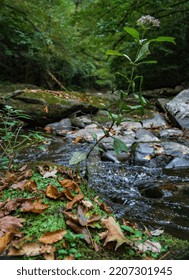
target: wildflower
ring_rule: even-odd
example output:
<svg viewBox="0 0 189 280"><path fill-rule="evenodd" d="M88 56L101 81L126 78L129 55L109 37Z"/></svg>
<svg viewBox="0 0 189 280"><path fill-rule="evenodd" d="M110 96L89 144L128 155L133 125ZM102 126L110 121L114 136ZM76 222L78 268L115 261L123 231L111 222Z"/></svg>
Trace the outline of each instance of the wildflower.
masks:
<svg viewBox="0 0 189 280"><path fill-rule="evenodd" d="M160 25L160 21L154 17L153 17L149 15L144 15L146 16L143 16L137 20L137 25L138 25L144 28L157 27L161 26Z"/></svg>

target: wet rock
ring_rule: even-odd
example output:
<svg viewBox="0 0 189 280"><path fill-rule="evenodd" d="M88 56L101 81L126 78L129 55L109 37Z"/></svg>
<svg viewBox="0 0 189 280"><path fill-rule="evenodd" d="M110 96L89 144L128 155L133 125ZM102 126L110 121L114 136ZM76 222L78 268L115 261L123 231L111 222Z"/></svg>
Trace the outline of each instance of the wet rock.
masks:
<svg viewBox="0 0 189 280"><path fill-rule="evenodd" d="M166 105L166 109L172 121L178 126L185 129L189 130L189 89L187 89L180 92L180 93L169 102Z"/></svg>
<svg viewBox="0 0 189 280"><path fill-rule="evenodd" d="M105 151L112 150L114 150L113 145L114 139L111 137L107 137L105 138L99 143L99 147ZM116 138L120 139L122 141L127 145L128 149L131 148L132 145L135 141L134 137L129 135L130 136L116 136Z"/></svg>
<svg viewBox="0 0 189 280"><path fill-rule="evenodd" d="M71 122L69 118L66 118L64 119L59 122L57 122L46 125L44 129L46 132L64 136L68 133L67 132L71 130L72 128Z"/></svg>
<svg viewBox="0 0 189 280"><path fill-rule="evenodd" d="M123 152L122 151L119 155L117 154L113 151L105 151L107 152L103 152L101 155L101 160L105 161L109 161L117 163L123 162L127 161L129 157L129 153Z"/></svg>
<svg viewBox="0 0 189 280"><path fill-rule="evenodd" d="M185 158L189 159L189 147L185 146L185 145L170 141L169 142L165 142L161 143L162 146L164 150L164 154L174 157L178 157Z"/></svg>
<svg viewBox="0 0 189 280"><path fill-rule="evenodd" d="M169 164L165 166L165 169L176 169L185 168L189 169L189 159L181 158L177 157L175 158L169 162Z"/></svg>
<svg viewBox="0 0 189 280"><path fill-rule="evenodd" d="M164 118L163 118L161 114L157 113L154 113L154 117L151 119L147 119L142 121L142 127L145 128L163 128L167 127L167 123Z"/></svg>
<svg viewBox="0 0 189 280"><path fill-rule="evenodd" d="M71 136L74 138L78 137L79 136L83 137L83 139L89 142L90 142L94 141L95 137L98 141L103 135L104 137L104 131L102 129L98 128L98 126L94 124L90 124L92 125L88 125L83 129L81 129L75 132L74 134L70 135Z"/></svg>
<svg viewBox="0 0 189 280"><path fill-rule="evenodd" d="M136 137L138 143L139 142L157 142L161 140L155 136L151 131L144 129L139 129L136 133L135 139Z"/></svg>
<svg viewBox="0 0 189 280"><path fill-rule="evenodd" d="M174 138L183 136L183 131L177 128L172 128L174 129L167 129L160 131L159 135L160 135L161 138Z"/></svg>
<svg viewBox="0 0 189 280"><path fill-rule="evenodd" d="M124 131L133 130L137 130L142 128L142 126L141 122L131 122L133 121L129 122L129 121L127 122L122 122L121 125L121 129Z"/></svg>
<svg viewBox="0 0 189 280"><path fill-rule="evenodd" d="M165 166L169 162L171 158L170 156L163 153L163 147L157 143L135 143L132 148L131 157L131 164L133 164L139 166L144 166L152 168L157 167L161 167Z"/></svg>
<svg viewBox="0 0 189 280"><path fill-rule="evenodd" d="M71 118L71 122L72 126L80 128L85 128L87 124L88 125L92 123L92 120L86 116L81 116L79 117Z"/></svg>

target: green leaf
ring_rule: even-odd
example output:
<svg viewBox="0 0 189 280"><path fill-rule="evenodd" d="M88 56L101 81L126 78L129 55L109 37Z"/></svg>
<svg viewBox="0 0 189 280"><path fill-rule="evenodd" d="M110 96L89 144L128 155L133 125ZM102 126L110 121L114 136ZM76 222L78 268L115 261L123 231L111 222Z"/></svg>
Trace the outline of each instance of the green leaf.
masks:
<svg viewBox="0 0 189 280"><path fill-rule="evenodd" d="M148 64L157 64L157 61L155 60L146 60L148 61L143 61L137 64L137 65Z"/></svg>
<svg viewBox="0 0 189 280"><path fill-rule="evenodd" d="M152 42L169 42L175 44L176 44L175 39L176 38L172 37L161 36L154 39L149 40Z"/></svg>
<svg viewBox="0 0 189 280"><path fill-rule="evenodd" d="M85 160L86 158L86 153L78 152L74 152L70 161L69 160L69 164L75 165Z"/></svg>
<svg viewBox="0 0 189 280"><path fill-rule="evenodd" d="M124 225L122 225L121 228L126 231L128 231L132 233L136 232L135 231L132 227Z"/></svg>
<svg viewBox="0 0 189 280"><path fill-rule="evenodd" d="M121 56L123 56L123 54L116 50L107 50L106 53L106 55Z"/></svg>
<svg viewBox="0 0 189 280"><path fill-rule="evenodd" d="M134 37L134 38L139 40L139 36L140 38L139 33L135 28L125 27L124 30L133 37Z"/></svg>
<svg viewBox="0 0 189 280"><path fill-rule="evenodd" d="M114 152L115 150L116 154L120 154L121 151L123 151L127 152L128 150L128 148L126 144L121 140L117 138L113 137L114 141L113 144Z"/></svg>
<svg viewBox="0 0 189 280"><path fill-rule="evenodd" d="M145 43L141 46L141 47L139 51L138 55L135 61L136 62L142 59L149 53L151 53L149 51L149 47L150 41L149 41Z"/></svg>

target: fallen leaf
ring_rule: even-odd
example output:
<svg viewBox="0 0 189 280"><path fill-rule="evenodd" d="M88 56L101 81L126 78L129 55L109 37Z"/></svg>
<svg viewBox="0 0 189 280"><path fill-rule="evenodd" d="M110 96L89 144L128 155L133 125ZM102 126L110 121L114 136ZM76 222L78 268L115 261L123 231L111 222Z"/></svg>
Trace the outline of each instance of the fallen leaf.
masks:
<svg viewBox="0 0 189 280"><path fill-rule="evenodd" d="M85 141L84 137L80 136L78 136L74 139L73 143L76 144L85 142Z"/></svg>
<svg viewBox="0 0 189 280"><path fill-rule="evenodd" d="M56 173L57 175L57 170L52 170L54 171L46 172L43 176L43 178L55 178L56 180L57 176Z"/></svg>
<svg viewBox="0 0 189 280"><path fill-rule="evenodd" d="M69 211L64 211L64 216L68 219L74 222L75 222L79 223L78 216L75 214Z"/></svg>
<svg viewBox="0 0 189 280"><path fill-rule="evenodd" d="M164 230L157 229L155 230L150 232L152 236L158 236L164 233Z"/></svg>
<svg viewBox="0 0 189 280"><path fill-rule="evenodd" d="M42 254L48 254L52 252L52 246L50 245L45 245L39 242L31 242L29 243L24 243L22 247L18 249L13 246L10 247L8 251L8 256L19 256L23 255L30 256L36 256Z"/></svg>
<svg viewBox="0 0 189 280"><path fill-rule="evenodd" d="M111 208L102 202L101 202L98 200L99 196L97 196L94 198L94 202L98 204L101 210L105 211L109 214L113 213L112 212Z"/></svg>
<svg viewBox="0 0 189 280"><path fill-rule="evenodd" d="M31 199L20 198L16 198L8 201L7 202L2 208L1 206L0 213L0 218L5 216L9 214L11 212L15 210L24 202L29 200L33 200Z"/></svg>
<svg viewBox="0 0 189 280"><path fill-rule="evenodd" d="M15 217L13 216L8 215L0 219L0 230L4 232L9 232L16 233L20 232L17 230L22 227L23 227L22 223L24 220L25 219Z"/></svg>
<svg viewBox="0 0 189 280"><path fill-rule="evenodd" d="M12 189L17 189L26 190L32 192L36 191L37 187L37 185L35 181L31 180L23 180L23 181L16 183L12 185L11 186Z"/></svg>
<svg viewBox="0 0 189 280"><path fill-rule="evenodd" d="M52 244L62 239L67 232L65 229L61 229L63 230L58 230L53 232L49 232L43 235L39 238L39 241L46 244Z"/></svg>
<svg viewBox="0 0 189 280"><path fill-rule="evenodd" d="M91 239L90 232L84 227L80 226L77 224L69 220L67 220L66 223L69 227L73 229L74 232L79 234L83 234L84 236L85 241L89 244L91 244Z"/></svg>
<svg viewBox="0 0 189 280"><path fill-rule="evenodd" d="M58 192L57 188L52 185L48 185L50 186L47 186L46 192L46 196L49 198L56 199L60 197L60 193Z"/></svg>
<svg viewBox="0 0 189 280"><path fill-rule="evenodd" d="M24 212L40 213L41 213L48 208L48 205L46 204L44 204L40 201L42 200L39 200L35 202L27 201L26 202L22 204L21 211Z"/></svg>
<svg viewBox="0 0 189 280"><path fill-rule="evenodd" d="M75 204L80 202L84 197L84 195L82 194L77 194L79 195L75 196L73 200L67 203L66 208L67 210L72 209Z"/></svg>
<svg viewBox="0 0 189 280"><path fill-rule="evenodd" d="M43 255L45 260L54 260L55 259L54 255L55 249L54 247L51 247L50 251L49 249L48 252L44 253Z"/></svg>
<svg viewBox="0 0 189 280"><path fill-rule="evenodd" d="M75 260L75 256L73 255L72 255L65 257L64 260Z"/></svg>
<svg viewBox="0 0 189 280"><path fill-rule="evenodd" d="M72 200L73 200L74 197L71 193L69 189L66 189L64 190L60 193L65 195L67 199Z"/></svg>
<svg viewBox="0 0 189 280"><path fill-rule="evenodd" d="M94 206L91 201L82 200L82 202L81 202L86 208L90 210L94 208Z"/></svg>
<svg viewBox="0 0 189 280"><path fill-rule="evenodd" d="M73 190L77 192L80 192L80 189L77 183L73 180L67 179L63 179L65 180L59 180L59 182L63 188Z"/></svg>
<svg viewBox="0 0 189 280"><path fill-rule="evenodd" d="M106 239L104 243L104 246L109 242L115 241L116 243L116 245L115 250L124 243L131 245L131 244L130 240L125 237L119 225L114 219L113 217L110 217L106 219L102 219L102 225L106 227L108 229L108 233L106 237Z"/></svg>
<svg viewBox="0 0 189 280"><path fill-rule="evenodd" d="M6 248L7 246L10 242L12 240L13 234L12 232L7 232L1 237L0 238L0 254L3 253L3 252Z"/></svg>
<svg viewBox="0 0 189 280"><path fill-rule="evenodd" d="M146 160L151 160L153 157L153 155L147 155L143 158Z"/></svg>
<svg viewBox="0 0 189 280"><path fill-rule="evenodd" d="M147 240L143 243L134 242L136 243L134 244L137 249L141 252L143 253L147 251L150 251L154 253L159 253L161 250L161 246L159 242L153 242L149 240Z"/></svg>

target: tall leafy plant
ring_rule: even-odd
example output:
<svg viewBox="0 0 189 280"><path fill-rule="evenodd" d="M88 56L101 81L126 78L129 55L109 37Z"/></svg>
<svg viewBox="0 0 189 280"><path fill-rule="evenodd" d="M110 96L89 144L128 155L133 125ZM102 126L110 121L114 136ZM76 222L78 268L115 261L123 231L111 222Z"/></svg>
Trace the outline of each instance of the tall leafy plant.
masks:
<svg viewBox="0 0 189 280"><path fill-rule="evenodd" d="M148 57L151 53L150 50L150 46L154 43L159 43L166 42L175 44L175 38L171 37L163 36L150 39L146 37L149 30L160 26L160 21L157 19L149 15L145 15L147 16L143 16L137 20L138 30L137 28L129 27L128 26L123 29L133 38L134 42L132 44L136 45L136 51L134 56L129 55L131 54L122 53L116 50L109 50L105 53L108 55L118 56L122 57L129 63L130 69L129 74L121 73L117 73L126 79L127 85L127 91L121 91L120 97L119 110L122 111L126 111L132 109L139 109L143 110L144 105L146 105L146 101L142 95L142 91L143 77L140 73L137 72L139 66L143 65L152 64L156 64L157 60L148 59ZM126 105L126 97L131 93L133 93L135 97L139 100L139 105L132 106Z"/></svg>

